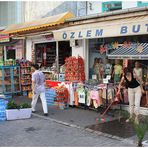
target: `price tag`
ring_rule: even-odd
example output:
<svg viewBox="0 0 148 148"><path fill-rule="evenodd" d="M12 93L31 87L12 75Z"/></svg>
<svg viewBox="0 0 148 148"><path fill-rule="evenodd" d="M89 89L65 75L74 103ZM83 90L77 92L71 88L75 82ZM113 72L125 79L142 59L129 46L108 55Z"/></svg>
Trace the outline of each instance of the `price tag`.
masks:
<svg viewBox="0 0 148 148"><path fill-rule="evenodd" d="M111 75L107 75L106 79L110 80L111 79Z"/></svg>
<svg viewBox="0 0 148 148"><path fill-rule="evenodd" d="M96 79L95 80L97 79L97 75L92 75L92 79Z"/></svg>
<svg viewBox="0 0 148 148"><path fill-rule="evenodd" d="M103 79L103 83L106 84L108 84L108 79L106 78L107 79Z"/></svg>

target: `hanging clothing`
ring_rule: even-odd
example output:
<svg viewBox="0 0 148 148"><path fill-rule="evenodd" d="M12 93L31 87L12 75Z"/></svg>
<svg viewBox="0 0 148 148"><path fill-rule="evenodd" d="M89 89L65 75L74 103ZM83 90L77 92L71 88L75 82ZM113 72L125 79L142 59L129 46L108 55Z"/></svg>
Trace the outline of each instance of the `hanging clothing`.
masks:
<svg viewBox="0 0 148 148"><path fill-rule="evenodd" d="M101 80L102 79L101 76L101 64L97 63L96 63L93 68L94 72L94 74L98 75L97 76L97 80Z"/></svg>
<svg viewBox="0 0 148 148"><path fill-rule="evenodd" d="M78 97L78 102L81 103L85 104L85 97L86 93L85 95L85 89L82 87L78 88L77 87Z"/></svg>
<svg viewBox="0 0 148 148"><path fill-rule="evenodd" d="M112 66L110 63L108 63L104 66L104 70L105 76L106 76L111 74Z"/></svg>
<svg viewBox="0 0 148 148"><path fill-rule="evenodd" d="M90 106L91 105L91 101L90 92L92 91L88 90L87 91L87 96L86 103L87 101L87 106Z"/></svg>
<svg viewBox="0 0 148 148"><path fill-rule="evenodd" d="M97 107L101 105L100 104L99 91L97 90L91 90L90 95L91 99L93 100L93 104L96 109Z"/></svg>
<svg viewBox="0 0 148 148"><path fill-rule="evenodd" d="M74 105L74 90L72 86L72 83L68 84L65 84L65 86L68 90L69 94L69 105Z"/></svg>
<svg viewBox="0 0 148 148"><path fill-rule="evenodd" d="M122 70L122 66L120 65L115 65L114 68L114 80L115 82L119 82L120 81L120 77L123 71Z"/></svg>

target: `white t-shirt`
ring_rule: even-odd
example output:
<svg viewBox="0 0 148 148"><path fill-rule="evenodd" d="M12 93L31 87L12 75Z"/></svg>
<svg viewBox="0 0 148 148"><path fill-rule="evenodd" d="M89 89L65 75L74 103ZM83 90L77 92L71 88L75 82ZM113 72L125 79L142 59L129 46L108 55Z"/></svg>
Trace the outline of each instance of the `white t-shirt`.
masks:
<svg viewBox="0 0 148 148"><path fill-rule="evenodd" d="M37 70L32 74L32 81L36 82L35 83L35 88L34 93L39 94L37 93L45 92L45 85L44 87L45 77L44 75L41 71Z"/></svg>

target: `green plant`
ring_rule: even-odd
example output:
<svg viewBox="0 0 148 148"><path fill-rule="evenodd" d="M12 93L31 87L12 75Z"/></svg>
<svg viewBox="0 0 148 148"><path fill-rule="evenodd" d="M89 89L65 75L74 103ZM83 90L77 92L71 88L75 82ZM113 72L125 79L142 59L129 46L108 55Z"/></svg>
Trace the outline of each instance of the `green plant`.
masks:
<svg viewBox="0 0 148 148"><path fill-rule="evenodd" d="M145 135L148 130L148 124L146 123L141 123L137 124L134 122L133 121L133 126L135 130L138 140L138 146L142 146L142 141Z"/></svg>
<svg viewBox="0 0 148 148"><path fill-rule="evenodd" d="M27 103L23 103L19 105L17 104L12 100L10 101L9 101L7 105L7 109L18 109L31 108L31 105Z"/></svg>
<svg viewBox="0 0 148 148"><path fill-rule="evenodd" d="M23 103L21 104L20 105L20 109L27 108L31 108L31 105L27 103Z"/></svg>
<svg viewBox="0 0 148 148"><path fill-rule="evenodd" d="M7 109L19 109L20 107L12 100L10 101L9 101L7 105Z"/></svg>
<svg viewBox="0 0 148 148"><path fill-rule="evenodd" d="M142 140L143 140L145 135L148 130L148 120L147 116L141 116L141 119L139 124L135 123L135 117L133 116L130 121L130 122L132 125L135 131L136 135L138 139L138 144L137 142L138 146L142 146ZM130 116L129 112L127 111L121 110L117 110L117 113L119 113L121 117L125 118L129 118Z"/></svg>

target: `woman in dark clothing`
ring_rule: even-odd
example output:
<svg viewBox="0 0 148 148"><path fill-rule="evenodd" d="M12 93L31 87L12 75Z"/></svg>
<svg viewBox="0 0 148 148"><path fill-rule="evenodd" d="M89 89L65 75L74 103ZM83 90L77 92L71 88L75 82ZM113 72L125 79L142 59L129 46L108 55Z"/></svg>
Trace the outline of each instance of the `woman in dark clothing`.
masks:
<svg viewBox="0 0 148 148"><path fill-rule="evenodd" d="M138 125L139 121L138 119L139 113L140 103L142 94L140 85L136 79L135 77L134 79L133 71L129 69L125 68L124 71L124 72L119 85L119 89L120 89L123 82L125 81L128 89L128 93L129 105L129 111L130 115L129 119L126 120L126 122L129 122L130 120L133 116L134 113L136 115L135 120L135 121Z"/></svg>

